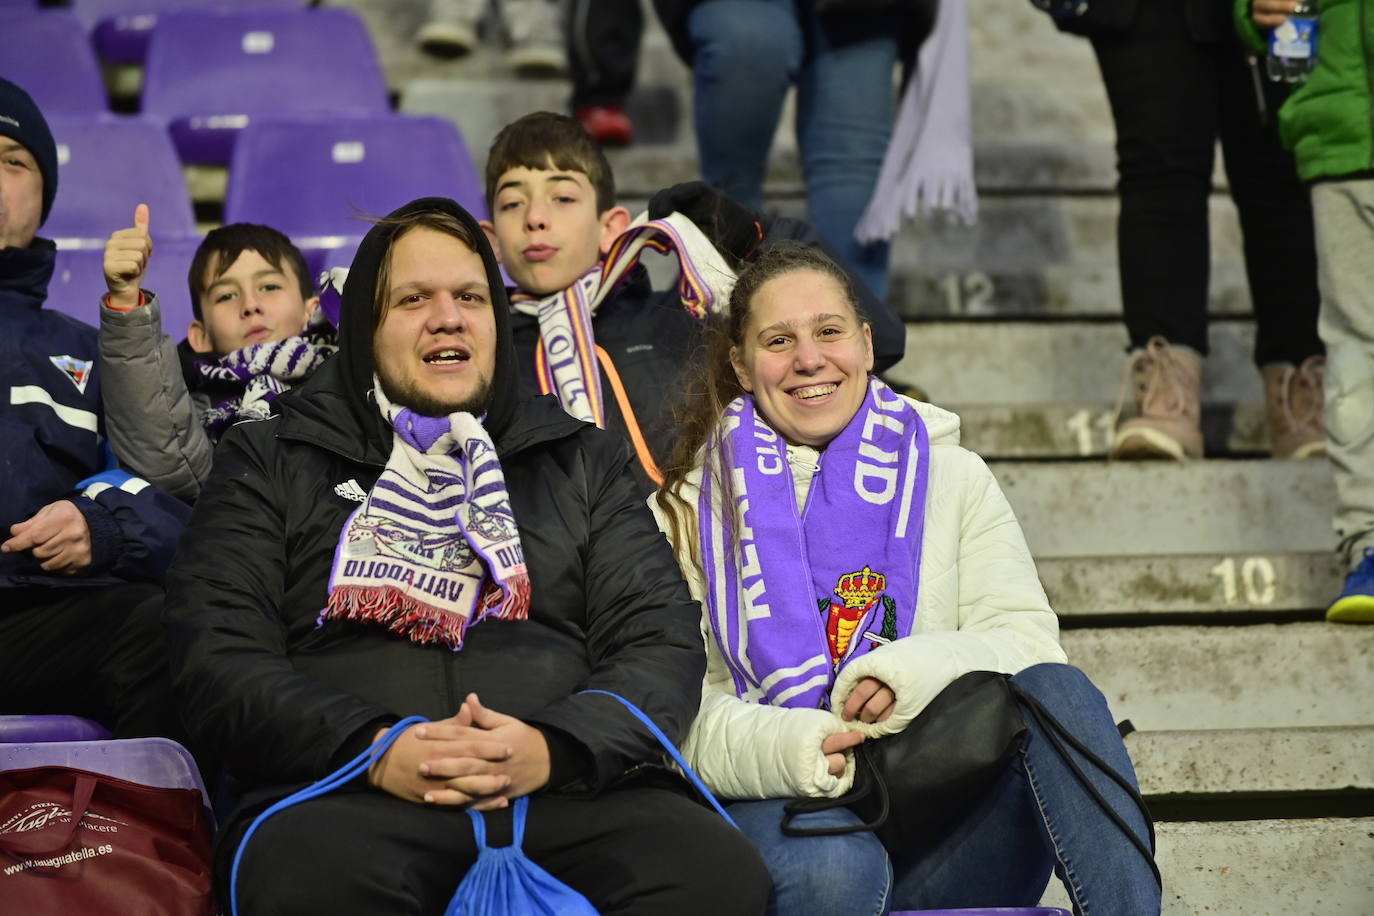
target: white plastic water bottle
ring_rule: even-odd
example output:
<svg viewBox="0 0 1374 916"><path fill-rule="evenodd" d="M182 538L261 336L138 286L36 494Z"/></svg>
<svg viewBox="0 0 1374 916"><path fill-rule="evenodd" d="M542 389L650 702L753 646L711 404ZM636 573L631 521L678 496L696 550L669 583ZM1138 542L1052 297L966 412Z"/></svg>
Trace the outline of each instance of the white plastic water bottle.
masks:
<svg viewBox="0 0 1374 916"><path fill-rule="evenodd" d="M1293 83L1304 81L1315 65L1317 56L1318 26L1316 3L1312 0L1299 0L1297 6L1284 22L1271 32L1265 70L1271 80Z"/></svg>

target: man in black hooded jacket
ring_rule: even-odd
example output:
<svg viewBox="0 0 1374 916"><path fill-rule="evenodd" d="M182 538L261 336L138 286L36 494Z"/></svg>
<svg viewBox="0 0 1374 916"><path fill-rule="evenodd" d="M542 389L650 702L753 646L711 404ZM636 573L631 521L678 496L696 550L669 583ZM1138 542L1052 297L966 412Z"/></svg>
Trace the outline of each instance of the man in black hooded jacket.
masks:
<svg viewBox="0 0 1374 916"><path fill-rule="evenodd" d="M252 817L277 799L332 772L406 715L434 721L407 729L364 779L266 819L245 849L236 889L243 912L440 913L477 853L465 807L485 811L491 846L510 842L512 800L531 795L524 847L530 857L606 913L762 913L770 884L757 852L722 819L683 793L653 738L613 699L578 691L604 689L633 701L675 740L684 735L696 711L704 666L696 607L636 488L620 439L567 416L554 399L518 396L507 303L496 261L477 222L450 200L422 199L399 209L371 230L356 255L343 296L339 354L279 404L278 417L234 426L222 440L169 579L168 606L175 684L188 727L223 756L243 795L220 837L217 874L223 898L227 867ZM456 618L431 608L468 587L432 584L445 579L485 583ZM472 430L461 448L431 450L418 429ZM486 541L493 520L514 515L515 549ZM471 548L484 558L473 580L445 562ZM493 446L500 474L477 467L481 440ZM409 540L395 533L407 518L429 531ZM376 514L408 498L418 510Z"/></svg>

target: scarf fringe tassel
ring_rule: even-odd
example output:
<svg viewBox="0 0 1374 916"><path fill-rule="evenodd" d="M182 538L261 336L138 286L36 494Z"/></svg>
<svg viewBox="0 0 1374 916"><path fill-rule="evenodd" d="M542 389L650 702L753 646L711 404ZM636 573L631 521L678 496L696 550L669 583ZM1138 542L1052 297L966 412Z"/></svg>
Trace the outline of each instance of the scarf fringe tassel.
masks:
<svg viewBox="0 0 1374 916"><path fill-rule="evenodd" d="M331 593L327 610L320 617L320 624L328 619L378 623L418 644L442 643L456 651L462 647L469 620L459 615L437 609L416 600L393 587L340 586Z"/></svg>

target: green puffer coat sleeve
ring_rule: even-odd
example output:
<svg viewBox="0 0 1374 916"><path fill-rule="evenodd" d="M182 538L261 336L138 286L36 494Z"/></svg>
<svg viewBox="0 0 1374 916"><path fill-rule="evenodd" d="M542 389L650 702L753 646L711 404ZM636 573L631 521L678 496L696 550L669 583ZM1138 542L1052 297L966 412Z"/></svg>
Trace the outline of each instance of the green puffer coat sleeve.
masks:
<svg viewBox="0 0 1374 916"><path fill-rule="evenodd" d="M1279 112L1279 129L1284 144L1294 153L1300 177L1305 181L1343 177L1374 170L1374 0L1319 0L1319 25L1316 66L1306 81L1298 86ZM1259 29L1251 20L1251 0L1236 0L1234 10L1236 28L1244 42L1262 54L1267 47L1268 31Z"/></svg>

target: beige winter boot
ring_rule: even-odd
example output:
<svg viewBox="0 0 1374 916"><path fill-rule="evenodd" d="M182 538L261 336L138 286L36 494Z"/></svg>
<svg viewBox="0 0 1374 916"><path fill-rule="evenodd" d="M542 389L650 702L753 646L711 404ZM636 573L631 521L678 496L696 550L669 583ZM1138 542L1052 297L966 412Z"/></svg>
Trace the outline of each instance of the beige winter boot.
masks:
<svg viewBox="0 0 1374 916"><path fill-rule="evenodd" d="M1135 415L1118 424L1110 453L1112 459L1135 460L1165 459L1182 460L1202 457L1203 448L1200 419L1201 356L1189 348L1171 346L1165 338L1156 335L1148 341L1146 347L1132 353L1125 368L1115 413L1120 417L1128 383L1134 386L1136 405Z"/></svg>
<svg viewBox="0 0 1374 916"><path fill-rule="evenodd" d="M1296 367L1290 363L1273 363L1262 367L1272 457L1300 459L1325 455L1327 438L1323 420L1323 374L1325 366L1325 356L1312 356Z"/></svg>

